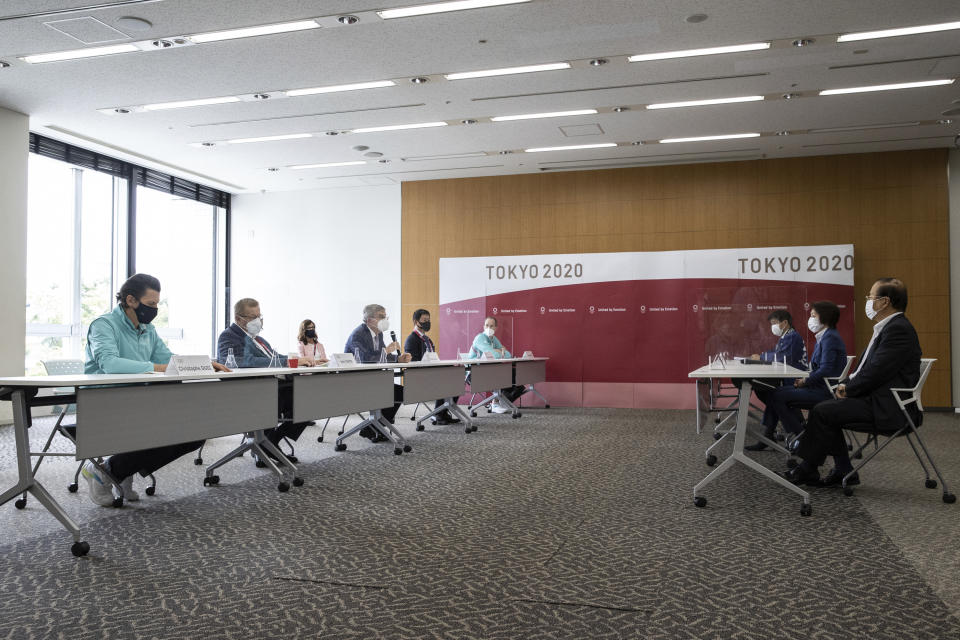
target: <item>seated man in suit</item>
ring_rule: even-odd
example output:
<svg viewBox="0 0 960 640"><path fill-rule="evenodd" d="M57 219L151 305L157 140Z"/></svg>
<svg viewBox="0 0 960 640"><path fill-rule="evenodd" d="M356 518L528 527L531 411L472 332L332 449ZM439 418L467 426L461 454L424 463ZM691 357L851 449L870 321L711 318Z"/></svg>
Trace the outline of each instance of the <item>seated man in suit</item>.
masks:
<svg viewBox="0 0 960 640"><path fill-rule="evenodd" d="M157 315L161 289L159 279L146 274L136 274L124 282L117 296L118 305L112 311L93 320L88 328L84 374L127 374L165 371L172 354L151 323ZM138 472L145 477L183 455L200 448L204 441L196 441L113 455L101 465L120 483L126 500L137 501L139 496L132 487L133 476ZM110 483L100 474L95 466L88 461L82 469L82 475L88 484L91 500L100 506L111 506L113 497ZM230 371L217 363L213 367L220 371Z"/></svg>
<svg viewBox="0 0 960 640"><path fill-rule="evenodd" d="M787 432L797 436L803 431L801 409L810 409L818 403L833 397L824 379L838 377L846 365L846 347L836 328L840 315L840 309L835 303L828 301L813 302L807 325L809 330L816 335L816 344L811 361L810 375L804 379L798 379L791 385L784 385L777 388L769 398L772 410Z"/></svg>
<svg viewBox="0 0 960 640"><path fill-rule="evenodd" d="M436 350L432 341L426 334L430 331L431 325L430 312L424 309L417 309L413 314L414 329L406 339L404 345L404 351L411 355L411 360L415 362L421 361L427 352L435 352ZM445 410L433 418L433 423L439 425L447 425L461 422ZM435 408L439 408L445 402L441 398L435 402Z"/></svg>
<svg viewBox="0 0 960 640"><path fill-rule="evenodd" d="M390 325L385 308L378 304L367 304L363 310L363 322L348 336L343 352L356 355L358 363L378 363L384 356L388 362L411 362L411 355L407 353L398 356L400 345L395 341L385 345L384 332L389 331ZM401 385L394 385L394 406L381 409L384 417L392 424L403 397L403 389ZM386 441L385 437L379 435L373 428L368 426L361 430L360 435L376 442Z"/></svg>
<svg viewBox="0 0 960 640"><path fill-rule="evenodd" d="M879 433L892 433L903 426L904 418L890 388L912 388L919 380L921 349L915 329L904 314L908 301L907 288L899 279L883 277L874 283L867 298L865 313L874 323L872 338L858 361L858 367L837 388L837 398L818 403L810 412L806 430L797 451L803 462L784 475L795 484L839 485L842 479L852 468L842 430L844 426L857 423L872 423ZM818 469L828 455L834 456L834 469L820 483ZM915 423L919 425L921 416L915 405L908 405ZM847 485L859 484L859 478L852 475Z"/></svg>
<svg viewBox="0 0 960 640"><path fill-rule="evenodd" d="M217 348L219 362L225 362L231 349L239 368L261 368L270 366L271 361L285 367L288 359L273 350L271 346L260 334L263 328L263 318L258 300L250 298L243 298L234 304L234 323L222 331L218 339ZM265 431L268 440L275 445L284 437L297 440L310 422L292 423L292 385L288 382L281 380L279 394L279 427ZM296 456L290 456L291 463L297 461ZM254 457L260 467L261 462Z"/></svg>

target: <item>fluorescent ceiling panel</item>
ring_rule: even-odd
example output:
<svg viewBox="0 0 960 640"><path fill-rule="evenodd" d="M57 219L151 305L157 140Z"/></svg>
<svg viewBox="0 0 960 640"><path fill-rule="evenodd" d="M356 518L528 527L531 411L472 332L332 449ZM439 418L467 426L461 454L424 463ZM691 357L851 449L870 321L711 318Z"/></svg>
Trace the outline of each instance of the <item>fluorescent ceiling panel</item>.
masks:
<svg viewBox="0 0 960 640"><path fill-rule="evenodd" d="M914 82L846 88L824 90L819 92L820 96L836 95L868 92L883 91L925 87L946 85L954 83L954 79L939 79L935 80Z"/></svg>
<svg viewBox="0 0 960 640"><path fill-rule="evenodd" d="M754 43L686 50L634 55L628 58L629 62L639 62L678 58L711 55L740 52L768 49L770 46L770 42L761 42L759 43Z"/></svg>
<svg viewBox="0 0 960 640"><path fill-rule="evenodd" d="M577 110L558 112L539 113L492 117L490 121L498 122L535 119L559 117L583 115L590 115L598 113L596 109L583 109Z"/></svg>
<svg viewBox="0 0 960 640"><path fill-rule="evenodd" d="M223 96L225 97L208 98L160 103L148 104L141 107L146 111L152 111L181 108L232 103L239 102L239 98L235 96Z"/></svg>
<svg viewBox="0 0 960 640"><path fill-rule="evenodd" d="M527 153L533 153L555 151L557 151L592 149L614 147L618 146L617 143L597 143L599 144L565 146L553 147L532 148L524 150Z"/></svg>
<svg viewBox="0 0 960 640"><path fill-rule="evenodd" d="M263 142L287 140L299 139L312 137L312 134L308 133L299 133L297 134L288 134L272 136L268 136L227 140L227 144L239 144Z"/></svg>
<svg viewBox="0 0 960 640"><path fill-rule="evenodd" d="M506 68L447 74L444 77L448 80L456 80L478 78L527 73L567 69L571 67L570 63L563 62L559 63L553 63Z"/></svg>
<svg viewBox="0 0 960 640"><path fill-rule="evenodd" d="M748 96L728 98L709 99L677 102L659 103L647 105L646 109L664 109L723 104L741 103L746 102L763 101L765 96L759 95L754 96Z"/></svg>
<svg viewBox="0 0 960 640"><path fill-rule="evenodd" d="M299 31L320 28L319 24L313 20L303 20L294 22L255 26L244 28L198 34L187 36L193 43L207 43L233 39Z"/></svg>
<svg viewBox="0 0 960 640"><path fill-rule="evenodd" d="M951 30L960 29L960 22L943 23L891 29L843 34L837 38L837 42L847 42L881 38L930 33Z"/></svg>
<svg viewBox="0 0 960 640"><path fill-rule="evenodd" d="M385 87L396 86L396 82L389 80L378 81L310 88L290 90L284 92L287 96L292 97L350 91Z"/></svg>
<svg viewBox="0 0 960 640"><path fill-rule="evenodd" d="M382 10L377 12L382 19L390 19L425 15L464 10L500 6L528 2L532 0L455 0L453 1L436 3Z"/></svg>
<svg viewBox="0 0 960 640"><path fill-rule="evenodd" d="M412 129L439 127L447 126L447 122L428 122L426 123L422 123L399 125L394 125L375 127L360 128L352 130L352 133L365 133L389 131L394 131Z"/></svg>
<svg viewBox="0 0 960 640"><path fill-rule="evenodd" d="M57 52L24 56L19 59L30 64L44 63L80 59L140 51L134 44L121 44L115 45Z"/></svg>
<svg viewBox="0 0 960 640"><path fill-rule="evenodd" d="M742 133L740 134L730 134L710 136L706 136L679 138L662 139L658 142L666 144L672 143L693 142L703 141L722 140L746 138L759 137L761 133Z"/></svg>
<svg viewBox="0 0 960 640"><path fill-rule="evenodd" d="M295 165L288 166L289 169L298 170L324 168L338 167L364 165L368 164L364 161L346 161L342 162L322 163L311 164Z"/></svg>

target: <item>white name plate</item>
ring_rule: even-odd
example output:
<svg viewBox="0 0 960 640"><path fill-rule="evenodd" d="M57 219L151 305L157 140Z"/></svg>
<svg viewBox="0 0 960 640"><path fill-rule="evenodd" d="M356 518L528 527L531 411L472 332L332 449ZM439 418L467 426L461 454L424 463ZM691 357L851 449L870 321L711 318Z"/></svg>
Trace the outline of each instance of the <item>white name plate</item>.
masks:
<svg viewBox="0 0 960 640"><path fill-rule="evenodd" d="M187 375L205 373L211 373L215 370L212 365L210 357L206 355L173 355L167 365L165 372L166 375Z"/></svg>
<svg viewBox="0 0 960 640"><path fill-rule="evenodd" d="M490 360L494 360L497 358L496 357L493 351L485 351L481 357L480 360L484 360L485 361Z"/></svg>
<svg viewBox="0 0 960 640"><path fill-rule="evenodd" d="M423 354L422 362L438 362L440 359L438 354L434 351L430 351Z"/></svg>
<svg viewBox="0 0 960 640"><path fill-rule="evenodd" d="M533 352L529 350L523 352L522 358L525 359L532 359L535 357Z"/></svg>
<svg viewBox="0 0 960 640"><path fill-rule="evenodd" d="M335 367L352 367L357 365L353 354L343 353L334 353L332 356L332 362Z"/></svg>

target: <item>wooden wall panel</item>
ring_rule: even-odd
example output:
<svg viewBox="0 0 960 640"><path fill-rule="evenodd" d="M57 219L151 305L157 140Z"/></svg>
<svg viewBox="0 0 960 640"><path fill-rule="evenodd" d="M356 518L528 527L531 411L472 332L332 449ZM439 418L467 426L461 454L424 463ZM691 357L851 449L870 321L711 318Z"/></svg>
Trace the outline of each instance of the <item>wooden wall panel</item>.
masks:
<svg viewBox="0 0 960 640"><path fill-rule="evenodd" d="M908 313L919 332L925 356L938 358L923 397L927 406L952 406L950 392L949 271L947 157L944 149L884 153L522 175L403 183L402 192L402 300L404 332L416 307L437 311L439 257L671 250L854 243L855 247L855 285L858 305L876 277L897 276L907 283L911 297ZM857 306L857 348L862 349L870 337L870 324ZM435 315L435 327L444 320Z"/></svg>

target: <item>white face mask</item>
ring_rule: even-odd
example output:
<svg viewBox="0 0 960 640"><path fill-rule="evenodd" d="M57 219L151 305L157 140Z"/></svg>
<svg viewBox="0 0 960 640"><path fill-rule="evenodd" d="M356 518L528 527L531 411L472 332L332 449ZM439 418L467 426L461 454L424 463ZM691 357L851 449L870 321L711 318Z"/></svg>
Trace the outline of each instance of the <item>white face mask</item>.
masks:
<svg viewBox="0 0 960 640"><path fill-rule="evenodd" d="M380 332L385 332L389 330L390 326L389 320L388 318L384 318L377 321L377 327Z"/></svg>
<svg viewBox="0 0 960 640"><path fill-rule="evenodd" d="M495 328L491 327L485 327L484 330L485 335L489 337L493 337L495 333Z"/></svg>
<svg viewBox="0 0 960 640"><path fill-rule="evenodd" d="M248 322L246 328L246 332L255 338L262 330L262 319L257 318Z"/></svg>
<svg viewBox="0 0 960 640"><path fill-rule="evenodd" d="M772 325L771 326L771 330L774 335L778 337L780 337L781 336L783 332L779 324L774 324Z"/></svg>
<svg viewBox="0 0 960 640"><path fill-rule="evenodd" d="M824 327L817 319L812 316L808 318L808 328L811 332L816 333L820 332Z"/></svg>
<svg viewBox="0 0 960 640"><path fill-rule="evenodd" d="M878 313L874 308L872 299L867 299L865 306L865 313L869 319L873 319Z"/></svg>

